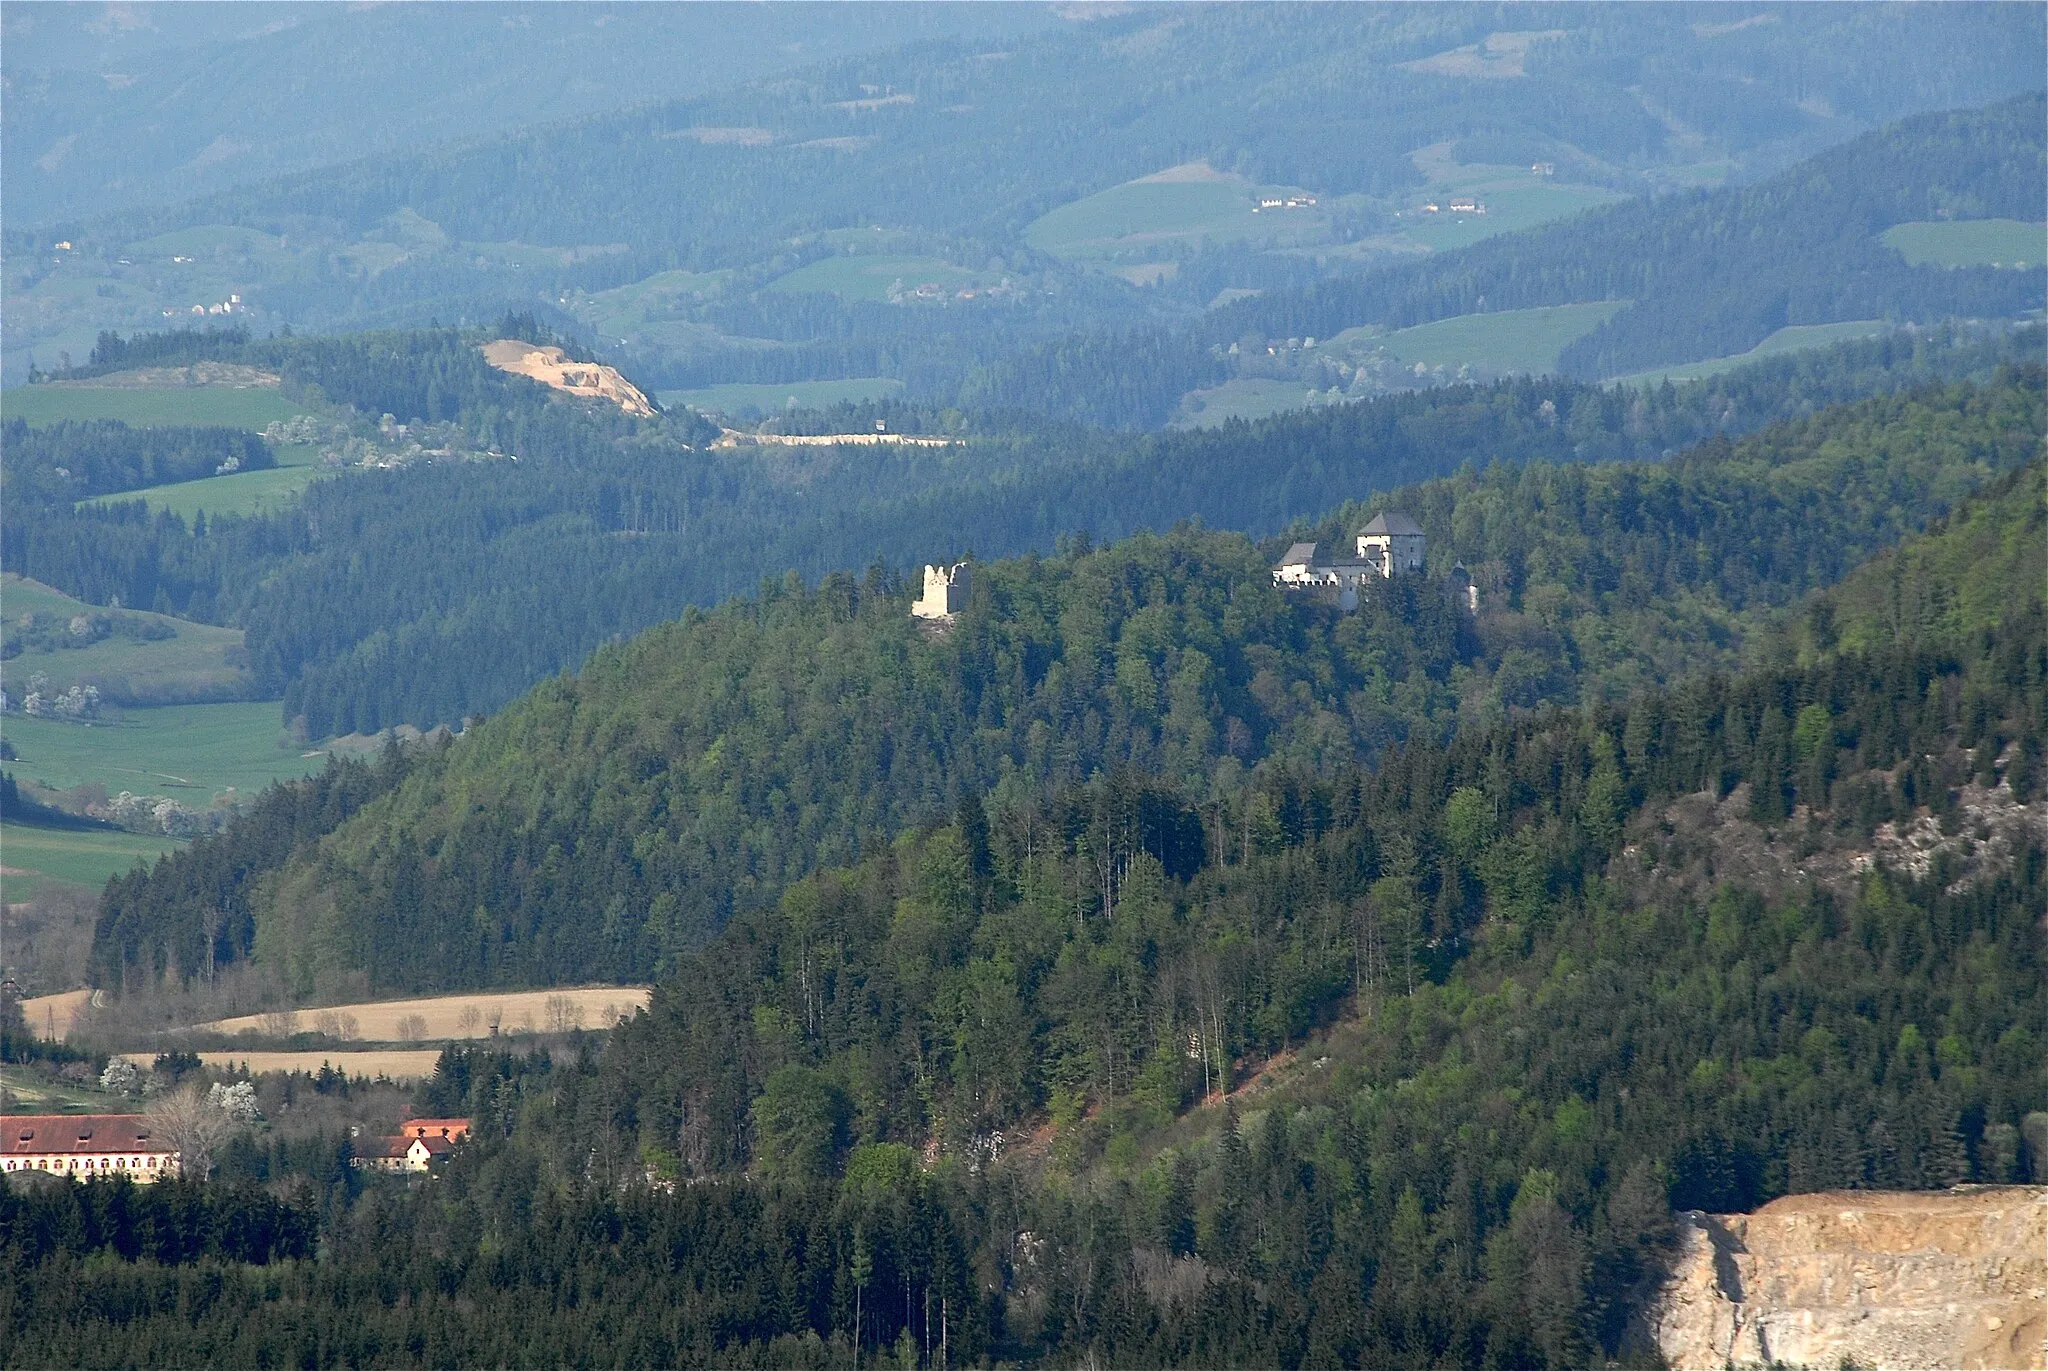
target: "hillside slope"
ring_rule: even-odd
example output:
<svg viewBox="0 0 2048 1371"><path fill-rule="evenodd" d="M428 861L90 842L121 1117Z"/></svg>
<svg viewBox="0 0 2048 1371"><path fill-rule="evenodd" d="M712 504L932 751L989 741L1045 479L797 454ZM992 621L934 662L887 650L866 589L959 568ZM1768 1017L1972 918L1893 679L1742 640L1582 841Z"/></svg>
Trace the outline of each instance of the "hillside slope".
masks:
<svg viewBox="0 0 2048 1371"><path fill-rule="evenodd" d="M2048 1057L2041 1052L2044 772L2035 764L2048 708L2048 621L2040 599L1974 643L1689 682L1616 708L1554 712L1392 750L1379 767L1316 778L1278 766L1218 802L1134 778L1104 778L913 832L851 869L820 872L683 962L651 1008L573 1064L481 1046L447 1052L413 1107L478 1120L477 1134L434 1184L351 1193L345 1140L309 1149L290 1205L253 1184L179 1197L189 1243L162 1255L166 1228L84 1186L0 1195L0 1231L17 1266L10 1343L24 1359L109 1367L223 1347L250 1361L416 1361L419 1345L464 1364L519 1363L526 1348L593 1362L827 1367L863 1355L958 1363L1571 1368L1654 1355L1632 1334L1674 1248L1673 1208L1736 1214L1782 1196L2040 1180L2048 1166ZM1843 884L1742 875L1706 831L1669 815L1696 802L1724 808L1806 856L1877 859ZM1951 829L1952 850L1921 876L1874 850L1895 825ZM203 1237L249 1234L270 1207L295 1241L251 1256ZM277 1183L282 1149L244 1148L237 1175Z"/></svg>
<svg viewBox="0 0 2048 1371"><path fill-rule="evenodd" d="M1272 584L1264 556L1243 537L1191 529L1047 559L982 564L969 611L937 641L913 628L902 595L878 575L770 587L757 599L686 617L595 655L580 675L552 680L436 758L314 851L302 851L253 909L258 948L306 990L358 967L392 988L643 977L816 866L855 859L969 791L1019 795L1130 766L1221 794L1262 758L1326 770L1410 736L1435 737L1503 710L1608 695L1737 657L1742 634L1993 478L2036 457L2042 398L2039 375L2021 372L1988 389L1964 386L1854 404L1671 463L1495 469L1400 493L1437 541L1432 577L1397 581L1356 615L1286 599ZM103 923L95 964L112 980L126 964L195 966L196 911L161 909L143 880L116 892ZM1452 602L1445 576L1456 558L1482 573L1482 612L1476 620Z"/></svg>

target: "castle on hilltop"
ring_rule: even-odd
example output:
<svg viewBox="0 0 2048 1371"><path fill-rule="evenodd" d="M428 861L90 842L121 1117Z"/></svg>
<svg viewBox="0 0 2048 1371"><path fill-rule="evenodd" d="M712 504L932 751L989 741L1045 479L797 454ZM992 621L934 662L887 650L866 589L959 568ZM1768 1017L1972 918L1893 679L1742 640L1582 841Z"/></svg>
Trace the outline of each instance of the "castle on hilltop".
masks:
<svg viewBox="0 0 2048 1371"><path fill-rule="evenodd" d="M1421 527L1406 514L1391 511L1376 515L1357 533L1354 556L1321 557L1317 542L1293 543L1271 570L1275 584L1285 589L1333 593L1339 606L1347 611L1356 608L1361 590L1372 581L1423 573L1427 538ZM1453 570L1454 587L1469 609L1477 611L1477 591L1461 566Z"/></svg>
<svg viewBox="0 0 2048 1371"><path fill-rule="evenodd" d="M965 561L949 565L924 565L924 595L910 606L912 617L946 622L965 608L971 591L971 566Z"/></svg>

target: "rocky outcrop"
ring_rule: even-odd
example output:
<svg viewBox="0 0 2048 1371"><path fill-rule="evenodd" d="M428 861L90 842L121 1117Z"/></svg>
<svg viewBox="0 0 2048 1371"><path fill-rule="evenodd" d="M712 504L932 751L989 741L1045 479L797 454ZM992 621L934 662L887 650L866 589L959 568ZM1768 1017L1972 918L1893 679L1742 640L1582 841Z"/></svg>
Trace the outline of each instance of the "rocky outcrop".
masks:
<svg viewBox="0 0 2048 1371"><path fill-rule="evenodd" d="M1705 1371L1777 1364L1833 1369L1848 1361L1867 1371L2039 1371L2048 1364L2048 1186L1976 1186L1931 1193L1841 1191L1786 1197L1748 1215L1681 1214L1681 1240L1670 1279L1649 1313L1655 1340L1674 1371Z"/></svg>
<svg viewBox="0 0 2048 1371"><path fill-rule="evenodd" d="M519 340L503 339L484 344L481 350L488 364L502 371L525 376L568 394L608 400L629 414L650 418L655 412L646 395L609 365L570 360L560 347L539 347Z"/></svg>

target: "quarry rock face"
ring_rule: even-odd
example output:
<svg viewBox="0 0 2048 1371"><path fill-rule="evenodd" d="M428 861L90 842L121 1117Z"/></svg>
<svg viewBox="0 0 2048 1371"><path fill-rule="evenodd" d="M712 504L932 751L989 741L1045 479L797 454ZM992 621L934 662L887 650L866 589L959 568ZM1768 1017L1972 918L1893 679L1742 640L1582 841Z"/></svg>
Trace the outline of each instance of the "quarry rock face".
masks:
<svg viewBox="0 0 2048 1371"><path fill-rule="evenodd" d="M1682 1214L1672 1276L1650 1312L1653 1336L1674 1371L1704 1371L1773 1364L1834 1368L1848 1359L1867 1371L2037 1371L2048 1366L2048 1186L1969 1186L1943 1192L1837 1191L1786 1197L1747 1215Z"/></svg>

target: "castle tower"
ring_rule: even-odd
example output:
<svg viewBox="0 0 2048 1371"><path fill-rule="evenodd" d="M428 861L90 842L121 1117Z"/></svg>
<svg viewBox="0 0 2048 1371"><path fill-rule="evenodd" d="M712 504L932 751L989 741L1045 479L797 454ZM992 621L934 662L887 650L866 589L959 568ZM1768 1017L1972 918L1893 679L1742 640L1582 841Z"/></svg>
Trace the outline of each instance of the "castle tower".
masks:
<svg viewBox="0 0 2048 1371"><path fill-rule="evenodd" d="M1359 533L1356 544L1358 557L1375 565L1380 575L1390 577L1396 574L1420 573L1423 569L1426 537L1422 529L1410 517L1398 512L1387 512L1375 516Z"/></svg>
<svg viewBox="0 0 2048 1371"><path fill-rule="evenodd" d="M924 594L910 607L913 617L936 620L948 619L965 608L971 589L971 569L969 563L962 562L944 566L927 564L924 568Z"/></svg>

